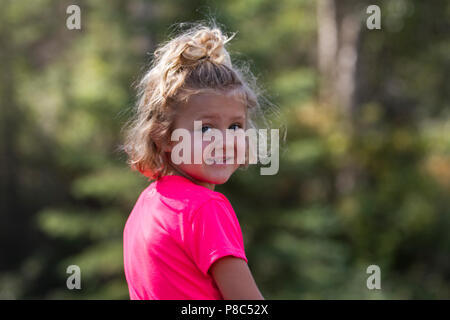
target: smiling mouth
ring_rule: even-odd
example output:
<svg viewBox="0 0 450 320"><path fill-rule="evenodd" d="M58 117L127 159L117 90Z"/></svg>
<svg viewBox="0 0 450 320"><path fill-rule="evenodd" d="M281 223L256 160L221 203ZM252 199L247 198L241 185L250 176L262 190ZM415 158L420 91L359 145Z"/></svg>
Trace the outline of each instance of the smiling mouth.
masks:
<svg viewBox="0 0 450 320"><path fill-rule="evenodd" d="M211 158L207 160L207 163L212 164L233 164L234 157L224 157L222 158Z"/></svg>

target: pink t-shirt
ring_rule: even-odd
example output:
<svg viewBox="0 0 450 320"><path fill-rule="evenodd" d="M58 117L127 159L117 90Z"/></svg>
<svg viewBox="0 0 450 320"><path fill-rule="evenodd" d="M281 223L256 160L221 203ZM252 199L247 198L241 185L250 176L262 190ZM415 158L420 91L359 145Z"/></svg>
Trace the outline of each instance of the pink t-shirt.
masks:
<svg viewBox="0 0 450 320"><path fill-rule="evenodd" d="M151 184L141 193L126 223L123 236L124 244L124 269L131 299L194 300L224 299L221 294L214 280L208 271L211 265L219 258L230 255L240 258L248 262L245 253L241 229L235 213L230 203L223 194L198 185L181 176L165 176Z"/></svg>

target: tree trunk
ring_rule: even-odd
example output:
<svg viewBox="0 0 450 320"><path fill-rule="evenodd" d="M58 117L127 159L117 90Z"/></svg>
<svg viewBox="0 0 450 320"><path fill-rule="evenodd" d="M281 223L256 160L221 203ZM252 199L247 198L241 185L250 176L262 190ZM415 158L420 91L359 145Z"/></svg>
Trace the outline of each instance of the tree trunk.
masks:
<svg viewBox="0 0 450 320"><path fill-rule="evenodd" d="M358 44L362 21L360 19L361 14L365 12L362 5L355 6L355 2L340 0L317 0L318 47L318 65L320 82L319 83L319 100L323 103L337 106L351 113L354 108L355 101L356 73L358 54Z"/></svg>

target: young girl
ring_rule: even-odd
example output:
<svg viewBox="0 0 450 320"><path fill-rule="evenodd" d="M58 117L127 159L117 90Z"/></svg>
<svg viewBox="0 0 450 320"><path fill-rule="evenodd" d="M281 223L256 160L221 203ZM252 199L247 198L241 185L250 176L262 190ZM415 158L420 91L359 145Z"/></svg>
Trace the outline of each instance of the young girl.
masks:
<svg viewBox="0 0 450 320"><path fill-rule="evenodd" d="M260 110L257 96L243 77L243 73L231 64L230 57L224 46L231 39L224 35L219 28L197 25L157 48L152 65L139 84L139 97L136 116L128 127L125 146L130 166L154 181L140 195L126 223L124 231L124 269L131 299L195 300L200 299L264 299L257 287L247 264L241 229L235 213L228 199L221 193L214 191L214 185L225 183L240 165L236 158L238 151L235 142L224 141L220 146L223 150L230 148L234 149L235 160L213 154L212 162L194 162L195 145L199 145L204 149L208 142L196 140L194 121L201 121L200 138L215 128L225 136L226 130L243 130L254 127L252 119ZM180 163L174 160L172 152L176 143L171 138L171 133L177 129L184 129L191 134L191 160Z"/></svg>

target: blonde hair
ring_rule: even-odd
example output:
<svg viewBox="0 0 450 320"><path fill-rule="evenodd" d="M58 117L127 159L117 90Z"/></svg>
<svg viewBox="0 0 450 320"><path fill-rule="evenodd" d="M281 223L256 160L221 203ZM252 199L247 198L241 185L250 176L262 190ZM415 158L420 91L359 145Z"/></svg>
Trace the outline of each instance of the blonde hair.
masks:
<svg viewBox="0 0 450 320"><path fill-rule="evenodd" d="M137 85L138 97L134 118L126 126L124 149L128 156L128 163L132 169L137 170L152 179L156 179L168 173L169 167L167 158L161 147L169 140L176 109L179 104L187 102L191 95L210 92L233 93L240 97L247 107L248 114L247 127L255 127L256 118L264 118L258 99L259 94L253 76L247 68L233 66L228 52L224 46L235 36L228 37L215 25L211 27L198 23L159 46L154 53L154 58L151 65Z"/></svg>

